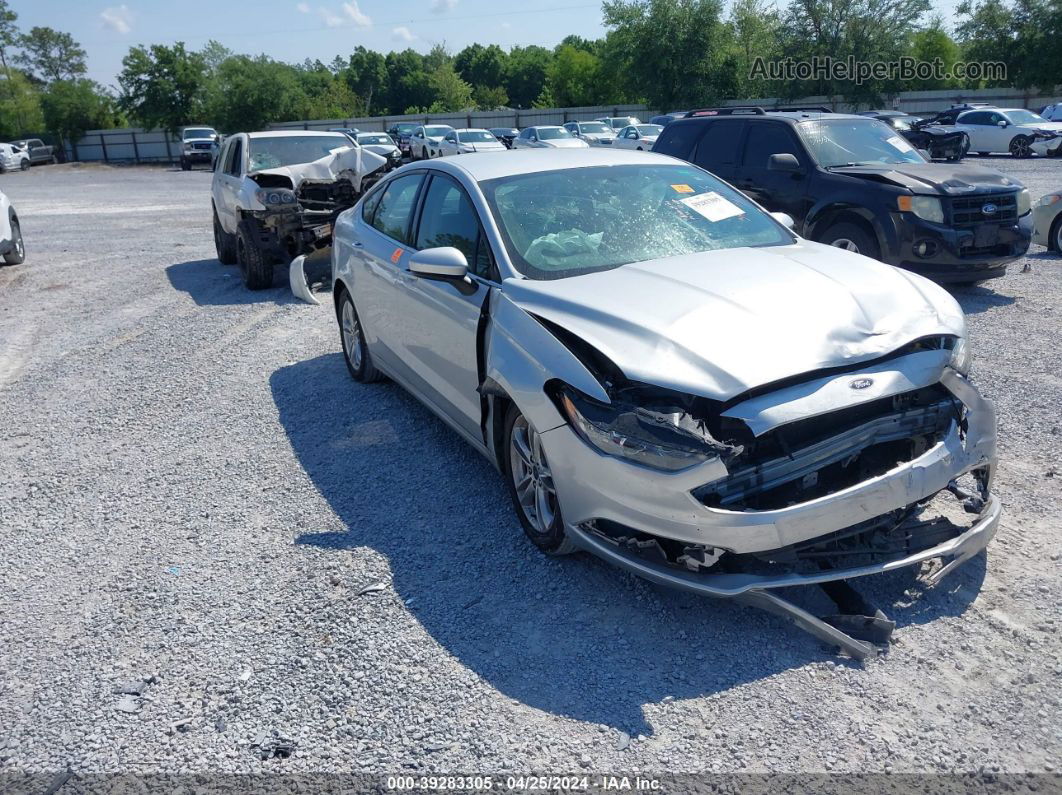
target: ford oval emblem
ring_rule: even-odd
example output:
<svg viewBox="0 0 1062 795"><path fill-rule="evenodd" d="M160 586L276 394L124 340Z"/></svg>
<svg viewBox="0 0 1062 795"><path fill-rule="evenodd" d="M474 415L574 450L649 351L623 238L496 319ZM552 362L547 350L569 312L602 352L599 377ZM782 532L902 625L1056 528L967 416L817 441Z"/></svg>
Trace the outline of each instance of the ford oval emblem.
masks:
<svg viewBox="0 0 1062 795"><path fill-rule="evenodd" d="M853 380L849 384L850 389L861 390L868 388L874 384L873 379L869 378L858 378Z"/></svg>
<svg viewBox="0 0 1062 795"><path fill-rule="evenodd" d="M996 204L990 203L985 203L982 208L982 213L985 215L993 215L997 213L998 208Z"/></svg>

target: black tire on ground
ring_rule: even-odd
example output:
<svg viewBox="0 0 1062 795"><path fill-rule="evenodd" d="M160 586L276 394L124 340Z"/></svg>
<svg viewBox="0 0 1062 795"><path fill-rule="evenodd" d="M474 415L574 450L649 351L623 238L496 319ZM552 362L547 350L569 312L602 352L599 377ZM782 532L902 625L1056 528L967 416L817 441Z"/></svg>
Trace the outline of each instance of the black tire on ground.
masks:
<svg viewBox="0 0 1062 795"><path fill-rule="evenodd" d="M20 164L20 170L24 171L28 170L31 166L31 161L27 159L23 159Z"/></svg>
<svg viewBox="0 0 1062 795"><path fill-rule="evenodd" d="M12 248L7 254L3 255L4 263L11 265L23 264L25 258L24 244L18 219L13 217L10 219Z"/></svg>
<svg viewBox="0 0 1062 795"><path fill-rule="evenodd" d="M213 212L213 224L214 238L216 250L219 261L222 265L232 265L237 263L237 245L236 236L226 232L221 225L215 209Z"/></svg>
<svg viewBox="0 0 1062 795"><path fill-rule="evenodd" d="M1054 219L1049 233L1048 242L1048 248L1062 255L1062 213Z"/></svg>
<svg viewBox="0 0 1062 795"><path fill-rule="evenodd" d="M354 380L361 383L370 383L383 379L383 374L374 367L365 340L351 295L344 289L340 298L337 316L345 362L349 373Z"/></svg>
<svg viewBox="0 0 1062 795"><path fill-rule="evenodd" d="M1032 139L1028 136L1020 135L1012 139L1009 145L1009 151L1012 156L1018 158L1029 158L1033 154L1031 148Z"/></svg>
<svg viewBox="0 0 1062 795"><path fill-rule="evenodd" d="M237 261L247 287L252 290L266 289L272 286L273 265L267 251L263 249L257 229L252 219L244 219L239 222L237 237Z"/></svg>
<svg viewBox="0 0 1062 795"><path fill-rule="evenodd" d="M880 259L880 248L876 239L861 226L851 222L843 221L832 225L817 237L819 242L838 247L876 259Z"/></svg>
<svg viewBox="0 0 1062 795"><path fill-rule="evenodd" d="M188 171L191 169L191 165L189 161L182 157L180 160L180 166L183 171Z"/></svg>
<svg viewBox="0 0 1062 795"><path fill-rule="evenodd" d="M551 514L550 519L544 528L537 527L528 514L528 508L522 503L516 478L524 473L524 490L536 488L527 483L527 469L520 461L521 457L514 447L514 434L527 440L529 430L532 435L537 434L513 403L506 414L502 468L512 503L525 534L544 553L557 556L564 555L577 551L577 547L566 534L560 508L554 492L552 499L546 498L547 507ZM544 476L552 483L544 453L539 446L540 462L536 462L537 477ZM538 500L531 500L536 504L533 509L537 513ZM523 473L517 472L517 468L524 469Z"/></svg>

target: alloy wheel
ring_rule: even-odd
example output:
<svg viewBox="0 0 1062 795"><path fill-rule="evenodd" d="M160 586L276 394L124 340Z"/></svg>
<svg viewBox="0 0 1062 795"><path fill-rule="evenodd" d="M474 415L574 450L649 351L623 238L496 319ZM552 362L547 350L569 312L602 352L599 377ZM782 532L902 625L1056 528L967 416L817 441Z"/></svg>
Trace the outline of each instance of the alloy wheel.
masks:
<svg viewBox="0 0 1062 795"><path fill-rule="evenodd" d="M851 252L860 253L860 249L856 243L850 239L846 238L839 238L831 242L832 246L844 249Z"/></svg>
<svg viewBox="0 0 1062 795"><path fill-rule="evenodd" d="M1020 158L1028 158L1031 152L1030 142L1024 137L1017 137L1010 143L1010 153L1014 156Z"/></svg>
<svg viewBox="0 0 1062 795"><path fill-rule="evenodd" d="M363 353L360 328L352 303L348 300L343 303L341 323L344 345L348 359L353 369L360 370L363 359Z"/></svg>
<svg viewBox="0 0 1062 795"><path fill-rule="evenodd" d="M512 428L510 446L510 471L520 507L529 524L539 533L548 534L557 516L557 498L551 472L547 463L539 435L521 414L516 420Z"/></svg>

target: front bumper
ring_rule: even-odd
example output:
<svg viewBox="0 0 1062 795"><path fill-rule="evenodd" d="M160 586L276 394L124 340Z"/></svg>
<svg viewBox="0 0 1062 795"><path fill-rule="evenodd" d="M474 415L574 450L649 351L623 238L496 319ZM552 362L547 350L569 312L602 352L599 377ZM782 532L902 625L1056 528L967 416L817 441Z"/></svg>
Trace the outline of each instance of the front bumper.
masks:
<svg viewBox="0 0 1062 795"><path fill-rule="evenodd" d="M182 152L182 158L188 162L199 163L204 162L208 163L213 161L214 153L212 150L190 150Z"/></svg>
<svg viewBox="0 0 1062 795"><path fill-rule="evenodd" d="M1030 147L1033 152L1041 156L1057 156L1062 153L1062 136L1057 136L1049 139L1039 139L1034 141Z"/></svg>
<svg viewBox="0 0 1062 795"><path fill-rule="evenodd" d="M956 228L923 220L910 213L891 213L891 252L886 255L886 261L917 273L938 282L975 281L1004 275L1007 264L1024 255L1031 242L1033 222L1031 214L1027 213L1012 224L984 224L974 229ZM925 243L929 253L920 256L919 249Z"/></svg>

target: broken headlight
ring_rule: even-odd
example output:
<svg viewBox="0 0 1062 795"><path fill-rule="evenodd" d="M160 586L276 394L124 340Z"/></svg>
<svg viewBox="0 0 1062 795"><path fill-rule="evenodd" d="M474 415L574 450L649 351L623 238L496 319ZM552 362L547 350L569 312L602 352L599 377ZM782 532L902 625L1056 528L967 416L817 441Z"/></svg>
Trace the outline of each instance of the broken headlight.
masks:
<svg viewBox="0 0 1062 795"><path fill-rule="evenodd" d="M294 192L290 190L281 188L275 189L261 189L256 191L256 199L263 205L269 207L296 204L297 198Z"/></svg>
<svg viewBox="0 0 1062 795"><path fill-rule="evenodd" d="M658 470L679 471L718 457L720 452L702 437L678 425L681 415L666 414L644 407L621 403L603 404L566 385L557 389L557 403L574 430L588 444L604 454L620 458Z"/></svg>
<svg viewBox="0 0 1062 795"><path fill-rule="evenodd" d="M968 342L965 337L958 337L951 352L951 357L948 366L965 376L969 374L972 358Z"/></svg>

